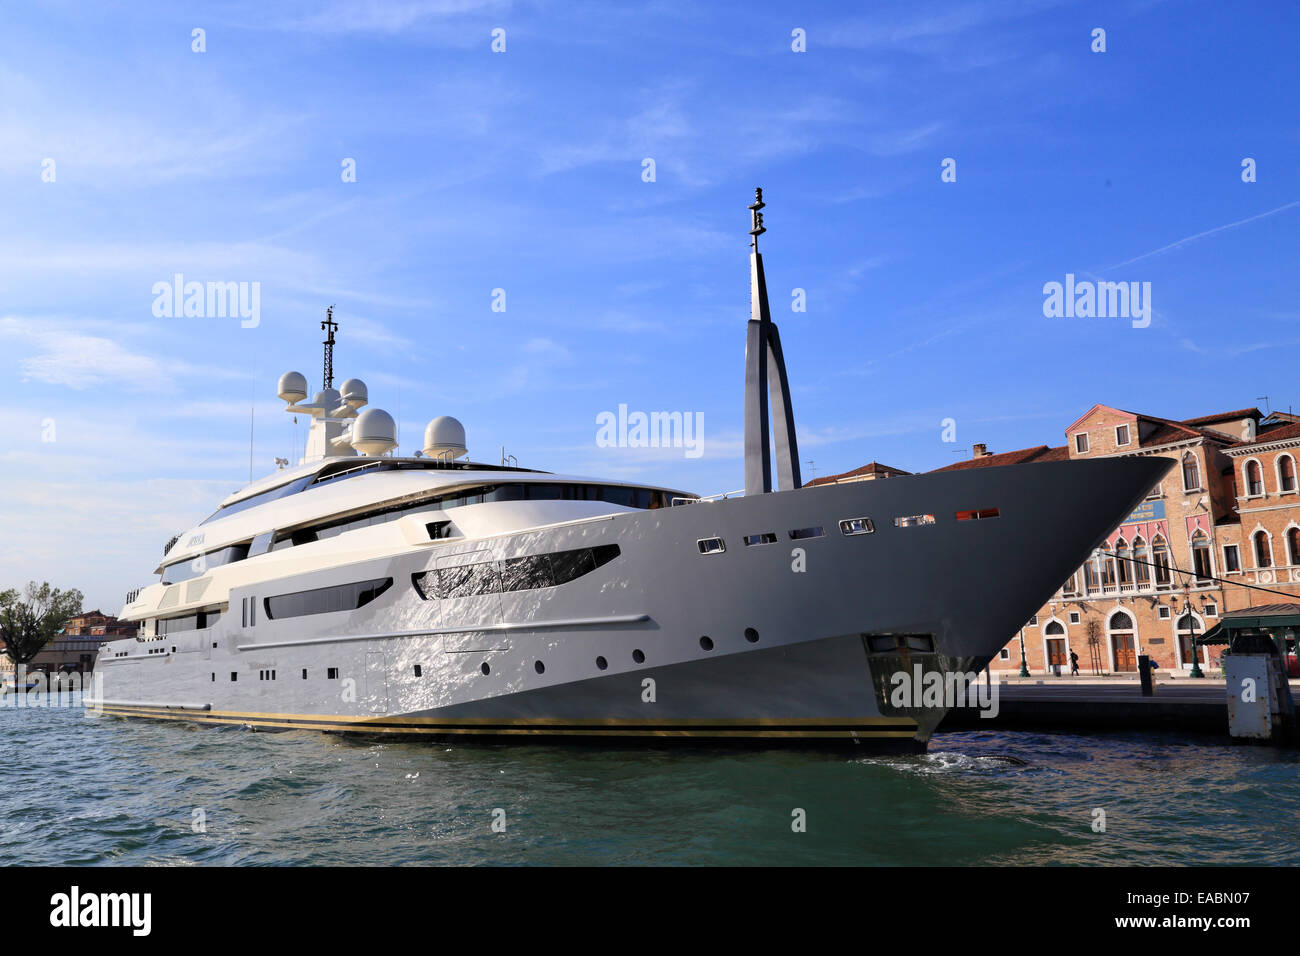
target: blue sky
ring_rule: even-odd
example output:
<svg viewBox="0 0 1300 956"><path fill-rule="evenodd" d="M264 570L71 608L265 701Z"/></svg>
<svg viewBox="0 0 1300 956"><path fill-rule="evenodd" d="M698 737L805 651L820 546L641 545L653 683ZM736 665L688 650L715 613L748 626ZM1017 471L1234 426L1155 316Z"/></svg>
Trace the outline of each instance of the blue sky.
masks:
<svg viewBox="0 0 1300 956"><path fill-rule="evenodd" d="M1294 43L1300 15L1292 4L993 2L941 4L342 2L295 0L283 3L5 3L0 12L0 371L6 383L0 477L0 585L48 578L115 612L126 589L147 582L163 543L248 479L250 404L255 411L254 474L290 452L292 425L274 394L277 375L292 367L320 384L319 319L331 303L341 323L336 376L366 379L373 403L400 417L404 454L418 447L424 421L448 413L465 422L472 456L494 461L502 445L528 467L650 480L707 493L740 488L744 322L748 316L747 205L757 184L766 190L766 269L791 375L802 459L821 475L876 459L915 471L949 464L983 441L996 451L1063 441L1063 428L1096 402L1174 418L1257 404L1293 404L1300 317L1296 248L1300 159ZM1143 330L1122 319L1044 318L1042 286L1066 275L1151 283L1155 319ZM703 413L705 453L597 447L595 417L618 407ZM260 283L262 320L154 317L152 286L179 272L191 280ZM957 182L940 182L941 161L956 159ZM1241 182L1243 158L1257 161L1257 182ZM941 441L942 419L956 419L956 443ZM790 310L793 288L806 290L807 312ZM506 289L506 312L490 310L494 288ZM794 29L806 30L806 53L791 50ZM1091 51L1096 27L1106 30L1106 52ZM193 29L205 30L206 52L192 52ZM505 29L505 53L490 50L495 28ZM356 182L341 181L346 158L356 160ZM643 159L655 160L655 182L642 181Z"/></svg>

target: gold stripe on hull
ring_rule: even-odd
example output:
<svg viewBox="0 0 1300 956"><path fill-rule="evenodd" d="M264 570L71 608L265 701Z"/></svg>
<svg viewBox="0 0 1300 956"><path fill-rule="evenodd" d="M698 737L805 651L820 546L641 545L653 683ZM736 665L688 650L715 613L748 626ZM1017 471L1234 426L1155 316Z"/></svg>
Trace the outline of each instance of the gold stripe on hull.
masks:
<svg viewBox="0 0 1300 956"><path fill-rule="evenodd" d="M687 719L658 720L578 719L564 721L547 718L495 719L487 718L453 719L425 717L356 717L192 710L186 711L104 705L101 712L112 716L271 728L419 735L538 735L591 737L662 737L810 739L853 739L858 737L906 739L915 736L916 724L907 718L882 717L851 720L827 718L691 720Z"/></svg>

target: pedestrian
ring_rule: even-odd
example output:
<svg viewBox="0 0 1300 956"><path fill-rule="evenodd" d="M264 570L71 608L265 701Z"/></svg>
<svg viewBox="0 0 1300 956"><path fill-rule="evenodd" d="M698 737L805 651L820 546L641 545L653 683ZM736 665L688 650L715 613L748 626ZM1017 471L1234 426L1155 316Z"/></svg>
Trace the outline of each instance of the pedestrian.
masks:
<svg viewBox="0 0 1300 956"><path fill-rule="evenodd" d="M1079 657L1077 653L1072 649L1070 654L1071 670L1071 676L1079 675L1079 669L1078 665Z"/></svg>

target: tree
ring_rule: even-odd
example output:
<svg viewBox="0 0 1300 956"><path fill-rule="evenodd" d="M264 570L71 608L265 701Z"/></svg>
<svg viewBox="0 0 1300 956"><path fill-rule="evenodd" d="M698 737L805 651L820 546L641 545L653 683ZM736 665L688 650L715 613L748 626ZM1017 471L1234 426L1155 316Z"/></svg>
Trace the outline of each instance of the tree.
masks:
<svg viewBox="0 0 1300 956"><path fill-rule="evenodd" d="M51 587L48 581L38 585L32 580L21 593L15 589L0 590L0 641L4 641L4 653L14 662L16 682L18 666L28 664L57 633L67 619L80 613L82 608L83 593L76 589L62 590Z"/></svg>

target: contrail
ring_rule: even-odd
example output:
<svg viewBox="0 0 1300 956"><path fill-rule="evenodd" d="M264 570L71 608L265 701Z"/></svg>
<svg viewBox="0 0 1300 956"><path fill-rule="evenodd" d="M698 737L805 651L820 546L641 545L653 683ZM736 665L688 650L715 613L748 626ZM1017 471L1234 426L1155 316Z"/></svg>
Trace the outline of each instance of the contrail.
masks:
<svg viewBox="0 0 1300 956"><path fill-rule="evenodd" d="M1213 228L1203 232L1183 238L1165 246L1104 268L1099 271L1104 272L1125 266L1143 259L1151 257L1179 247L1187 243L1242 225L1261 219L1300 205L1300 199L1250 217Z"/></svg>

